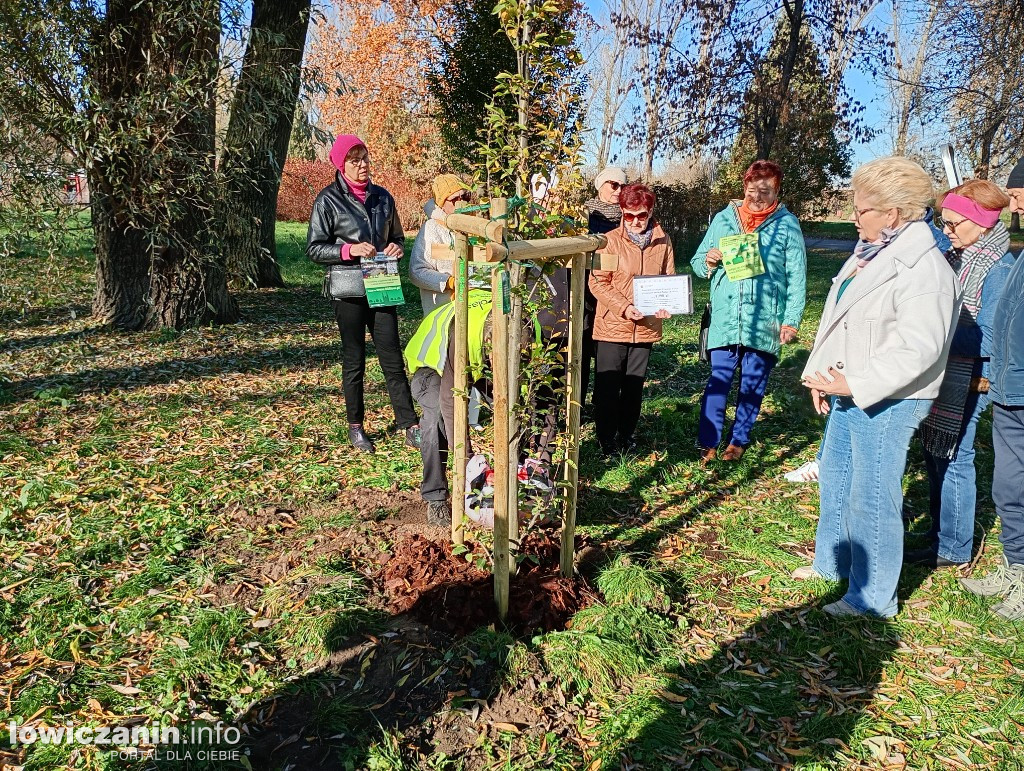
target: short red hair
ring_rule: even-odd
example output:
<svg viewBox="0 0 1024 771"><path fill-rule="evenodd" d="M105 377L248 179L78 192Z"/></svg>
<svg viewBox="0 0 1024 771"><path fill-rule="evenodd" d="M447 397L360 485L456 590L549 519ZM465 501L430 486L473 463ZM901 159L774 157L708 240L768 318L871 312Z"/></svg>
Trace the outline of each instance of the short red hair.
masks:
<svg viewBox="0 0 1024 771"><path fill-rule="evenodd" d="M633 183L622 188L619 199L619 205L621 209L634 209L643 208L652 213L656 203L656 197L653 191L645 185L640 183Z"/></svg>
<svg viewBox="0 0 1024 771"><path fill-rule="evenodd" d="M775 162L768 160L758 160L750 165L743 177L744 186L752 182L767 179L772 180L777 192L781 189L782 178L783 176L781 167Z"/></svg>

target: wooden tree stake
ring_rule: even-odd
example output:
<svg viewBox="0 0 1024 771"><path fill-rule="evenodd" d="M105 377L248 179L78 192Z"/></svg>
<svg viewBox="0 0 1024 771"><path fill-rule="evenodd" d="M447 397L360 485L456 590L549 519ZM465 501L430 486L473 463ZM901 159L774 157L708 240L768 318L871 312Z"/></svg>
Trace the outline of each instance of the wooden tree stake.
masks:
<svg viewBox="0 0 1024 771"><path fill-rule="evenodd" d="M495 268L492 274L492 347L491 354L493 385L494 491L493 566L495 600L500 618L504 620L508 612L510 573L509 529L509 480L504 470L509 466L509 376L508 367L509 319L503 308L503 274L507 274L506 266ZM496 199L491 202L490 212L492 219L507 213L507 200Z"/></svg>
<svg viewBox="0 0 1024 771"><path fill-rule="evenodd" d="M567 396L566 407L569 448L564 471L566 489L563 506L563 519L560 564L562 575L570 578L573 573L575 542L581 399L583 385L581 379L584 303L585 265L587 254L575 254L572 260L570 276L570 292L571 304L569 320L569 343L567 367Z"/></svg>
<svg viewBox="0 0 1024 771"><path fill-rule="evenodd" d="M454 393L454 475L452 495L452 513L451 536L454 544L462 544L464 540L463 518L465 509L465 496L468 438L468 382L466 376L468 365L468 269L469 247L468 238L464 233L455 232L456 258L456 288L454 301L456 305L454 331L454 370L455 374Z"/></svg>

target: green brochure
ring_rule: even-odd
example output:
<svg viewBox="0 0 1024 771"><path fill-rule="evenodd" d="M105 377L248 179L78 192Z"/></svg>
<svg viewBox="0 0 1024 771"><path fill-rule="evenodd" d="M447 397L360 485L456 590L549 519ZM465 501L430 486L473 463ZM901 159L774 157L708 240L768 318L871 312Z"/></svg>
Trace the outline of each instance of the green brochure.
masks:
<svg viewBox="0 0 1024 771"><path fill-rule="evenodd" d="M367 300L370 307L381 307L402 305L405 301L398 269L398 260L379 253L372 261L361 263L364 284Z"/></svg>
<svg viewBox="0 0 1024 771"><path fill-rule="evenodd" d="M719 248L723 255L722 263L730 281L737 281L758 276L766 271L759 251L759 237L756 232L723 237L719 240Z"/></svg>

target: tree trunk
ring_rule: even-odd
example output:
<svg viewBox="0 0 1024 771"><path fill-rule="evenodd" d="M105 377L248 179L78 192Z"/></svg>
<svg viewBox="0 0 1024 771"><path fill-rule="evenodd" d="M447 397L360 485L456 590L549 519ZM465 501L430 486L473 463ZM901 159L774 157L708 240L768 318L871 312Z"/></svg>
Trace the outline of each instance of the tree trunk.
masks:
<svg viewBox="0 0 1024 771"><path fill-rule="evenodd" d="M765 160L769 159L774 146L783 111L786 105L801 41L801 33L805 19L804 0L783 0L784 9L789 22L789 38L780 66L780 77L773 95L768 101L761 99L761 115L754 132L757 148L757 160Z"/></svg>
<svg viewBox="0 0 1024 771"><path fill-rule="evenodd" d="M234 97L221 161L227 182L226 193L222 200L222 217L227 266L232 286L236 288L285 286L277 263L275 230L277 198L300 86L300 70L310 14L310 0L255 0L248 44Z"/></svg>
<svg viewBox="0 0 1024 771"><path fill-rule="evenodd" d="M87 64L87 76L94 81L96 97L89 106L103 152L95 151L91 171L97 271L93 310L101 320L121 330L157 329L166 325L177 329L237 319L239 308L228 293L223 263L214 246L211 216L218 192L210 183L215 173L215 89L220 5L218 0L198 0L186 8L174 0L110 0L94 46L94 58Z"/></svg>
<svg viewBox="0 0 1024 771"><path fill-rule="evenodd" d="M992 147L996 134L1001 123L1001 120L997 125L991 126L979 136L978 140L979 144L979 159L974 170L974 176L978 179L988 179L990 174L991 167Z"/></svg>
<svg viewBox="0 0 1024 771"><path fill-rule="evenodd" d="M141 329L146 315L150 281L150 264L146 232L127 224L118 225L110 197L102 192L100 175L90 173L92 225L95 239L96 267L96 279L92 307L93 316L117 329L126 330Z"/></svg>

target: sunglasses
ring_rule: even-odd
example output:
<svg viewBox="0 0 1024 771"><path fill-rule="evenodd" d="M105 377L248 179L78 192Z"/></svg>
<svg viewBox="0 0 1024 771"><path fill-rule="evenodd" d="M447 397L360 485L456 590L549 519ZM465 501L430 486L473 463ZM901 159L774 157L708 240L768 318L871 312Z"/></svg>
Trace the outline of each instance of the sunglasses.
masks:
<svg viewBox="0 0 1024 771"><path fill-rule="evenodd" d="M604 184L610 185L612 190L619 190L623 185L616 181L609 181Z"/></svg>
<svg viewBox="0 0 1024 771"><path fill-rule="evenodd" d="M962 219L954 222L947 219L942 218L941 215L936 214L934 217L934 224L943 230L948 229L954 236L958 227L969 221L967 218Z"/></svg>
<svg viewBox="0 0 1024 771"><path fill-rule="evenodd" d="M650 218L650 212L624 212L622 214L623 219L627 221L644 221Z"/></svg>
<svg viewBox="0 0 1024 771"><path fill-rule="evenodd" d="M470 200L470 194L467 192L463 192L457 196L451 197L447 200L453 203L465 202Z"/></svg>

